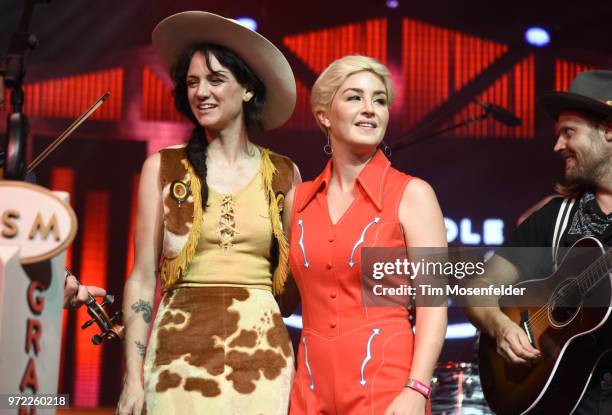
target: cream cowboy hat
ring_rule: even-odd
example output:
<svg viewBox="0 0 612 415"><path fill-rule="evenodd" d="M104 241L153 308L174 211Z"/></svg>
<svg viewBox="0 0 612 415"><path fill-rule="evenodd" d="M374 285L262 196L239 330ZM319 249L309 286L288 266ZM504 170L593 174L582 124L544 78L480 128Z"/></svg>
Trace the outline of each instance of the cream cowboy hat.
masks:
<svg viewBox="0 0 612 415"><path fill-rule="evenodd" d="M281 126L290 118L295 107L296 99L296 85L294 75L288 62L282 53L266 38L234 21L215 14L201 11L186 11L167 17L156 26L152 33L152 44L161 62L170 74L181 52L189 46L200 43L211 43L226 47L241 57L257 75L266 87L266 95L262 115L263 130L270 130Z"/></svg>

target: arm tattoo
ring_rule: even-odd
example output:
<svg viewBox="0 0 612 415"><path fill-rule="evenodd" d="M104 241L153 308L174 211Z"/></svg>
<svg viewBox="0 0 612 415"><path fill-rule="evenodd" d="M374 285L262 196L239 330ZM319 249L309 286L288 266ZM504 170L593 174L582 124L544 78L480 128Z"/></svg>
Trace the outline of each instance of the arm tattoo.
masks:
<svg viewBox="0 0 612 415"><path fill-rule="evenodd" d="M138 350L139 355L142 357L144 357L146 352L146 346L140 342L139 341L135 341L135 344Z"/></svg>
<svg viewBox="0 0 612 415"><path fill-rule="evenodd" d="M138 301L133 304L132 304L131 308L137 313L139 312L143 312L143 318L146 323L150 323L152 316L152 307L150 303L145 301L141 299L138 300Z"/></svg>

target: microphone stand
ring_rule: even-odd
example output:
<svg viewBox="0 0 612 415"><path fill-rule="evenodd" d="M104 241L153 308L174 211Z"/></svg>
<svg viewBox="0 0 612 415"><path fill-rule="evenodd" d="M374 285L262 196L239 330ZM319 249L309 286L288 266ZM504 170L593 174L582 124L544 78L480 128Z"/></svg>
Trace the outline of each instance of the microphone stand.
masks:
<svg viewBox="0 0 612 415"><path fill-rule="evenodd" d="M18 30L13 35L10 42L4 68L2 68L5 86L12 91L10 99L11 111L7 117L6 140L4 146L4 178L11 180L23 180L25 176L25 153L29 131L29 124L27 116L23 111L24 102L23 81L26 73L25 58L28 51L35 48L38 43L38 39L28 32L34 8L37 3L46 2L51 0L27 0L21 18Z"/></svg>
<svg viewBox="0 0 612 415"><path fill-rule="evenodd" d="M393 153L404 149L413 145L451 130L477 122L488 118L491 113L491 109L486 109L484 112L476 116L468 118L460 122L436 131L434 132L407 142L401 141L390 146Z"/></svg>

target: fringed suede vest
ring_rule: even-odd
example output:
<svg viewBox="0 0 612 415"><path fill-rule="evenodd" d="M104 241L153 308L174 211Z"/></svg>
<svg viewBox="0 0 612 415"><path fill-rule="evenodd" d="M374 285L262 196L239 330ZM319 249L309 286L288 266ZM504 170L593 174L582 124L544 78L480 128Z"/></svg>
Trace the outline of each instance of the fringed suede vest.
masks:
<svg viewBox="0 0 612 415"><path fill-rule="evenodd" d="M187 158L185 147L176 147L161 150L160 180L162 188L164 229L162 254L160 267L164 290L172 288L187 271L196 249L200 235L203 213L201 201L201 182ZM260 147L263 181L268 200L273 233L272 261L273 267L272 288L275 295L282 294L289 271L288 258L289 246L282 228L282 213L284 197L291 187L293 180L293 165L290 159Z"/></svg>

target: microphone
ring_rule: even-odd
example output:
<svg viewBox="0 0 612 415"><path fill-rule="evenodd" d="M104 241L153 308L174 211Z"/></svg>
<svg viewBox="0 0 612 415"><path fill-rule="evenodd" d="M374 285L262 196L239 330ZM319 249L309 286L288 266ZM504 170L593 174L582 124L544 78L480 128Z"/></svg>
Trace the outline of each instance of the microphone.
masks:
<svg viewBox="0 0 612 415"><path fill-rule="evenodd" d="M516 127L521 125L521 119L509 110L503 107L493 104L483 102L478 99L475 99L472 101L482 108L493 117L496 121L500 122L505 125L512 127Z"/></svg>
<svg viewBox="0 0 612 415"><path fill-rule="evenodd" d="M5 105L5 87L4 83L5 79L5 69L4 65L0 64L0 111L4 111Z"/></svg>

